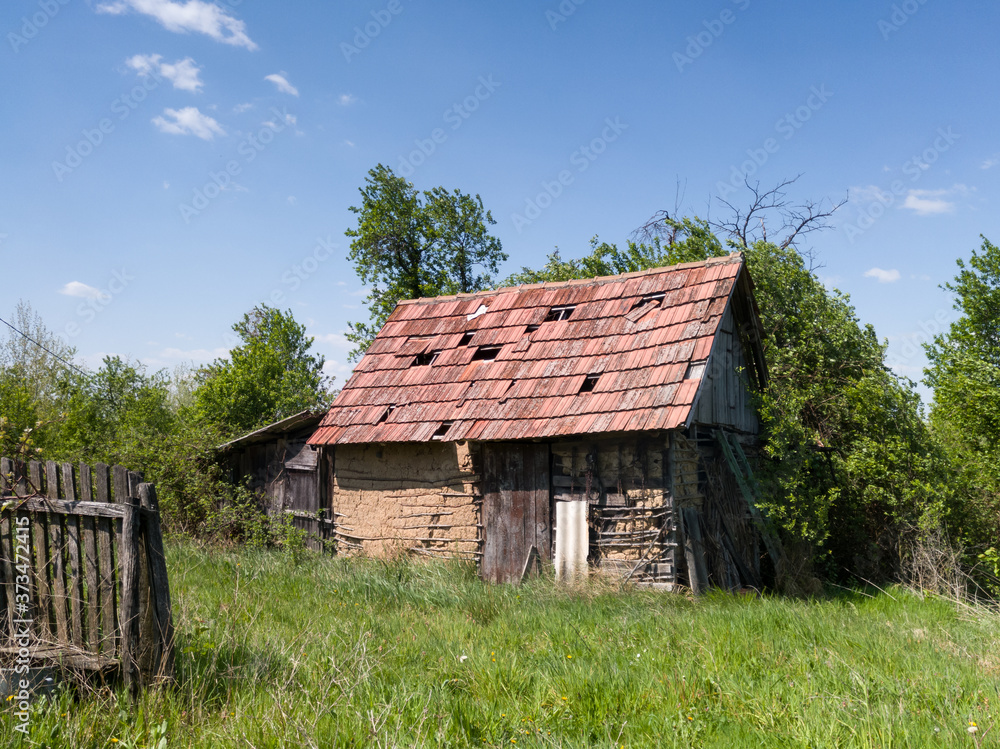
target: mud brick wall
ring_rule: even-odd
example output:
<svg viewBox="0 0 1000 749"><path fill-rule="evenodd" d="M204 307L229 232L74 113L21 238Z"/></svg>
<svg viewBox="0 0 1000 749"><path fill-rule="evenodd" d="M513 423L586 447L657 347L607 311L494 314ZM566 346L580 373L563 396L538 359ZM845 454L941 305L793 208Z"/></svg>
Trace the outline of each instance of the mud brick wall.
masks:
<svg viewBox="0 0 1000 749"><path fill-rule="evenodd" d="M403 553L449 558L478 559L481 540L481 478L476 468L477 458L466 443L429 442L424 443L345 445L336 448L331 497L339 553L381 556Z"/></svg>

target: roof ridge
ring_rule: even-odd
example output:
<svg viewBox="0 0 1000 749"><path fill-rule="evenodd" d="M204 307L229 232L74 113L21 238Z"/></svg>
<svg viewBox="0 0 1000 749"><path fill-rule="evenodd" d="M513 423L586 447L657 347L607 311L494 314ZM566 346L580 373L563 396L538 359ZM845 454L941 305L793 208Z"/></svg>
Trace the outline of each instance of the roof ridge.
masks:
<svg viewBox="0 0 1000 749"><path fill-rule="evenodd" d="M743 261L743 251L736 251L724 256L711 257L704 260L646 269L622 274L580 279L570 279L565 281L545 282L504 287L476 292L472 292L412 299L399 300L397 304L426 304L447 301L486 298L503 293L541 289L551 289L572 286L601 285L641 276L654 275L697 267L702 267Z"/></svg>

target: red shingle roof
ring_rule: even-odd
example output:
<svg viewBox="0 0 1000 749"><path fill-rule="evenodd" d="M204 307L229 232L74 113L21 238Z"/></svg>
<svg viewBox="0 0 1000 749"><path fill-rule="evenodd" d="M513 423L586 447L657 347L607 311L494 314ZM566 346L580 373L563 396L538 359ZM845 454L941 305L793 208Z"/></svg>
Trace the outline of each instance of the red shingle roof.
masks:
<svg viewBox="0 0 1000 749"><path fill-rule="evenodd" d="M727 257L618 276L508 288L474 294L403 301L395 309L309 441L313 444L529 439L592 433L672 429L686 424L702 379L687 377L689 363L707 360L720 322L744 263L739 253ZM569 306L575 307L565 320L555 309Z"/></svg>

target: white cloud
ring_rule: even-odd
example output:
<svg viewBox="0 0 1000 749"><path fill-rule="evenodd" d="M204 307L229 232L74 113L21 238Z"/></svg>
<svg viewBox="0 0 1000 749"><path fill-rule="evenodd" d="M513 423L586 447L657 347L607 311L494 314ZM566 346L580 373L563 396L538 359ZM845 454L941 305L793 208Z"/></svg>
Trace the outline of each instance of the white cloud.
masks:
<svg viewBox="0 0 1000 749"><path fill-rule="evenodd" d="M163 189L165 189L165 190L170 188L170 184L169 181L164 181L163 184Z"/></svg>
<svg viewBox="0 0 1000 749"><path fill-rule="evenodd" d="M75 297L89 299L103 299L107 294L96 288L77 281L72 281L63 286L59 291L60 294Z"/></svg>
<svg viewBox="0 0 1000 749"><path fill-rule="evenodd" d="M951 188L932 190L919 190L913 189L909 190L901 207L912 210L919 215L936 215L953 212L956 207L956 203L945 198L964 197L976 192L976 188L960 183L956 183Z"/></svg>
<svg viewBox="0 0 1000 749"><path fill-rule="evenodd" d="M288 196L287 201L290 205L295 205L297 202L297 198L294 196Z"/></svg>
<svg viewBox="0 0 1000 749"><path fill-rule="evenodd" d="M160 116L153 118L152 122L164 133L179 135L191 134L204 140L212 140L215 135L225 136L225 131L214 118L202 113L195 107L186 107L180 110L176 110L168 108L163 111L166 117Z"/></svg>
<svg viewBox="0 0 1000 749"><path fill-rule="evenodd" d="M356 146L355 142L348 140L343 141L344 144L351 148L355 148Z"/></svg>
<svg viewBox="0 0 1000 749"><path fill-rule="evenodd" d="M854 186L849 189L850 202L855 203L891 202L891 194L876 185L869 185L865 186Z"/></svg>
<svg viewBox="0 0 1000 749"><path fill-rule="evenodd" d="M253 108L254 105L251 103L242 103L237 105L233 109L234 113L238 114Z"/></svg>
<svg viewBox="0 0 1000 749"><path fill-rule="evenodd" d="M948 195L950 191L942 190L909 190L901 207L912 210L919 215L937 215L954 211L955 203L943 199L943 196Z"/></svg>
<svg viewBox="0 0 1000 749"><path fill-rule="evenodd" d="M996 154L986 159L981 163L980 168L984 170L987 170L992 168L1000 163L1000 155Z"/></svg>
<svg viewBox="0 0 1000 749"><path fill-rule="evenodd" d="M258 46L247 36L245 23L228 14L225 9L214 3L201 0L189 0L182 2L171 0L113 0L99 4L96 8L97 12L115 15L120 15L131 10L152 17L168 30L177 33L201 33L223 43L255 50Z"/></svg>
<svg viewBox="0 0 1000 749"><path fill-rule="evenodd" d="M299 90L288 81L286 75L283 70L280 74L273 74L265 76L264 80L274 83L280 92L289 94L295 96L299 96Z"/></svg>
<svg viewBox="0 0 1000 749"><path fill-rule="evenodd" d="M350 106L357 102L357 97L352 94L346 93L339 97L338 101L341 106Z"/></svg>
<svg viewBox="0 0 1000 749"><path fill-rule="evenodd" d="M874 278L880 283L892 283L899 280L901 275L898 269L891 269L887 270L876 267L873 267L864 273L864 277Z"/></svg>
<svg viewBox="0 0 1000 749"><path fill-rule="evenodd" d="M198 92L204 84L199 78L200 70L191 57L171 63L161 63L162 56L158 54L152 55L135 55L125 62L141 76L153 75L165 78L171 82L176 89Z"/></svg>

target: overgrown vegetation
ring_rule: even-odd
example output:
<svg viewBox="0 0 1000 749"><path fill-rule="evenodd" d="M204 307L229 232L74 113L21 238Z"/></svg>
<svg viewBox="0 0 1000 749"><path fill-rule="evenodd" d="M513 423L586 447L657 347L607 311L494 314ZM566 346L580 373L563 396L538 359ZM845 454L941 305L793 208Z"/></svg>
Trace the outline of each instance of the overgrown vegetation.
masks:
<svg viewBox="0 0 1000 749"><path fill-rule="evenodd" d="M50 332L29 305L22 302L15 312L13 325L33 341L10 330L0 346L0 455L24 459L117 463L143 472L146 479L156 484L167 529L220 535L225 539L283 535L283 528L269 528L267 519L253 509L242 488L221 481L215 449L228 439L307 408L324 408L331 400L330 383L322 374L323 358L310 354L312 340L290 314L265 306L256 307L232 327L241 340L228 357L194 371L150 372L141 364L115 356L106 357L96 372L83 369L73 359L75 351ZM236 518L234 507L246 513Z"/></svg>
<svg viewBox="0 0 1000 749"><path fill-rule="evenodd" d="M78 700L68 693L37 705L31 716L32 745L89 747L155 747L162 737L168 746L217 747L276 746L625 747L985 747L995 743L1000 692L1000 619L996 613L898 589L847 591L814 601L713 595L697 600L594 583L585 589L568 590L543 577L518 588L482 584L472 568L405 561L345 560L253 550L224 550L175 539L167 549L178 636L178 685L145 692L135 705L119 692L102 691ZM0 744L20 746L11 722L2 722Z"/></svg>

